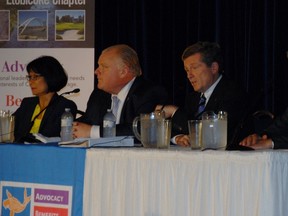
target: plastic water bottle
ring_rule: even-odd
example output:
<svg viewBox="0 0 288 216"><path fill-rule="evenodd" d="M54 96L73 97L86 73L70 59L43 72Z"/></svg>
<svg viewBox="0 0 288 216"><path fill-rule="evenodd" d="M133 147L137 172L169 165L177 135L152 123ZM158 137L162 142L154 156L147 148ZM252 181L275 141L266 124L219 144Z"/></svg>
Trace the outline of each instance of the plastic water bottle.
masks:
<svg viewBox="0 0 288 216"><path fill-rule="evenodd" d="M65 112L62 114L61 119L61 134L60 132L61 140L62 142L74 140L73 139L72 124L74 119L72 113L70 112L70 108L65 108Z"/></svg>
<svg viewBox="0 0 288 216"><path fill-rule="evenodd" d="M112 110L110 109L108 109L106 114L104 115L103 122L103 137L115 137L116 135L116 118L112 112Z"/></svg>

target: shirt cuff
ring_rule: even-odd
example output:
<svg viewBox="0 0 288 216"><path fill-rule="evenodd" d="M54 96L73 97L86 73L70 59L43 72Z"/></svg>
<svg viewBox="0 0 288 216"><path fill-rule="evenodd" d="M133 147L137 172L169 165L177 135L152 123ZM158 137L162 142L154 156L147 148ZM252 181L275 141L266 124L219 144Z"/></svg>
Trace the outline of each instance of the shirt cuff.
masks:
<svg viewBox="0 0 288 216"><path fill-rule="evenodd" d="M171 142L174 144L176 144L176 139L175 141L176 137L175 135L172 139L171 137Z"/></svg>
<svg viewBox="0 0 288 216"><path fill-rule="evenodd" d="M170 139L172 140L170 140L173 144L177 144L176 141L176 137L184 134L179 134L177 135Z"/></svg>
<svg viewBox="0 0 288 216"><path fill-rule="evenodd" d="M94 125L92 125L90 133L90 138L95 138L93 139L97 138L100 138L100 126Z"/></svg>
<svg viewBox="0 0 288 216"><path fill-rule="evenodd" d="M171 118L172 118L178 109L180 107L176 108L174 112L172 113Z"/></svg>
<svg viewBox="0 0 288 216"><path fill-rule="evenodd" d="M274 143L272 139L271 149L274 149Z"/></svg>

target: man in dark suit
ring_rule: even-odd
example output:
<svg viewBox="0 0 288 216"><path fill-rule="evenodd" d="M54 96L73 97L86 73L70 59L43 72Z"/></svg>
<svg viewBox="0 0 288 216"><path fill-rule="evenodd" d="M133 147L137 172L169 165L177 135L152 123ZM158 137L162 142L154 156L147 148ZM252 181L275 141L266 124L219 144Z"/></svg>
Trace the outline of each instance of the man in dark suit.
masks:
<svg viewBox="0 0 288 216"><path fill-rule="evenodd" d="M288 109L287 107L285 111L281 116L274 120L274 122L261 134L260 135L255 133L244 138L240 143L241 146L246 146L255 149L287 149L288 147Z"/></svg>
<svg viewBox="0 0 288 216"><path fill-rule="evenodd" d="M214 111L216 114L219 111L226 111L228 114L228 143L230 143L235 129L238 123L242 118L247 96L245 92L223 74L223 60L220 47L217 43L205 42L199 42L186 48L182 56L185 70L187 73L187 77L193 87L194 91L186 96L186 100L185 107L179 107L172 105L164 106L166 117L172 117L172 122L173 134L179 134L172 139L174 143L184 146L189 146L188 128L187 121L191 119L201 119L202 112L209 111ZM161 109L160 105L155 109Z"/></svg>
<svg viewBox="0 0 288 216"><path fill-rule="evenodd" d="M116 136L127 135L133 135L132 124L134 118L142 113L151 113L159 102L166 103L168 98L166 91L162 87L154 85L143 78L137 54L132 48L126 45L121 44L106 48L101 54L98 60L98 67L95 72L98 79L98 84L96 89L92 93L87 104L87 108L84 115L74 122L73 129L75 138L84 137L88 137L97 138L103 136L103 118L108 109L113 108L112 100L112 96L117 96L118 100L118 110L116 116Z"/></svg>

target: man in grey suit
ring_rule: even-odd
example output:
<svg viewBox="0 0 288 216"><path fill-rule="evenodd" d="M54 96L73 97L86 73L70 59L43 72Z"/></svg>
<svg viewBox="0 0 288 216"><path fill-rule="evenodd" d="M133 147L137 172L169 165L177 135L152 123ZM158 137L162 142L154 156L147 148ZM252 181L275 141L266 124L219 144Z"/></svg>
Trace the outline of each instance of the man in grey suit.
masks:
<svg viewBox="0 0 288 216"><path fill-rule="evenodd" d="M113 108L112 99L113 96L117 96L118 100L118 110L116 116L116 136L133 135L132 124L134 118L142 113L151 113L159 103L167 103L168 96L165 90L160 86L155 85L149 82L142 77L142 73L137 54L132 48L124 44L119 44L107 48L103 50L98 60L98 67L95 72L98 79L98 84L96 89L92 93L88 101L86 110L84 115L77 119L73 126L73 134L74 138L85 137L97 138L103 136L103 118L108 109Z"/></svg>
<svg viewBox="0 0 288 216"><path fill-rule="evenodd" d="M209 42L198 42L186 48L182 55L182 58L187 77L193 87L194 91L186 95L185 107L179 107L172 105L167 105L162 108L165 112L167 118L172 117L173 126L173 133L174 135L173 142L179 145L185 146L189 146L188 128L187 121L191 119L200 119L203 112L208 111L213 111L217 114L219 110L228 112L228 143L230 143L237 125L242 118L247 96L244 90L243 90L225 76L223 72L223 59L220 47L217 43ZM161 109L159 104L156 109Z"/></svg>

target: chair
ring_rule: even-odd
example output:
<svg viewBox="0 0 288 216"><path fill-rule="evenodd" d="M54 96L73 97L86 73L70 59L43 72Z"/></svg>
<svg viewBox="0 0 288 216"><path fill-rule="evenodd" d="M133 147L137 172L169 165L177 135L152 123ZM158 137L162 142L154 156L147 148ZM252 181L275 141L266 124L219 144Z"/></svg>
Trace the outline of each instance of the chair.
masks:
<svg viewBox="0 0 288 216"><path fill-rule="evenodd" d="M257 134L261 134L263 131L264 130L273 122L274 118L274 114L266 110L258 110L252 114L255 130L255 131Z"/></svg>

